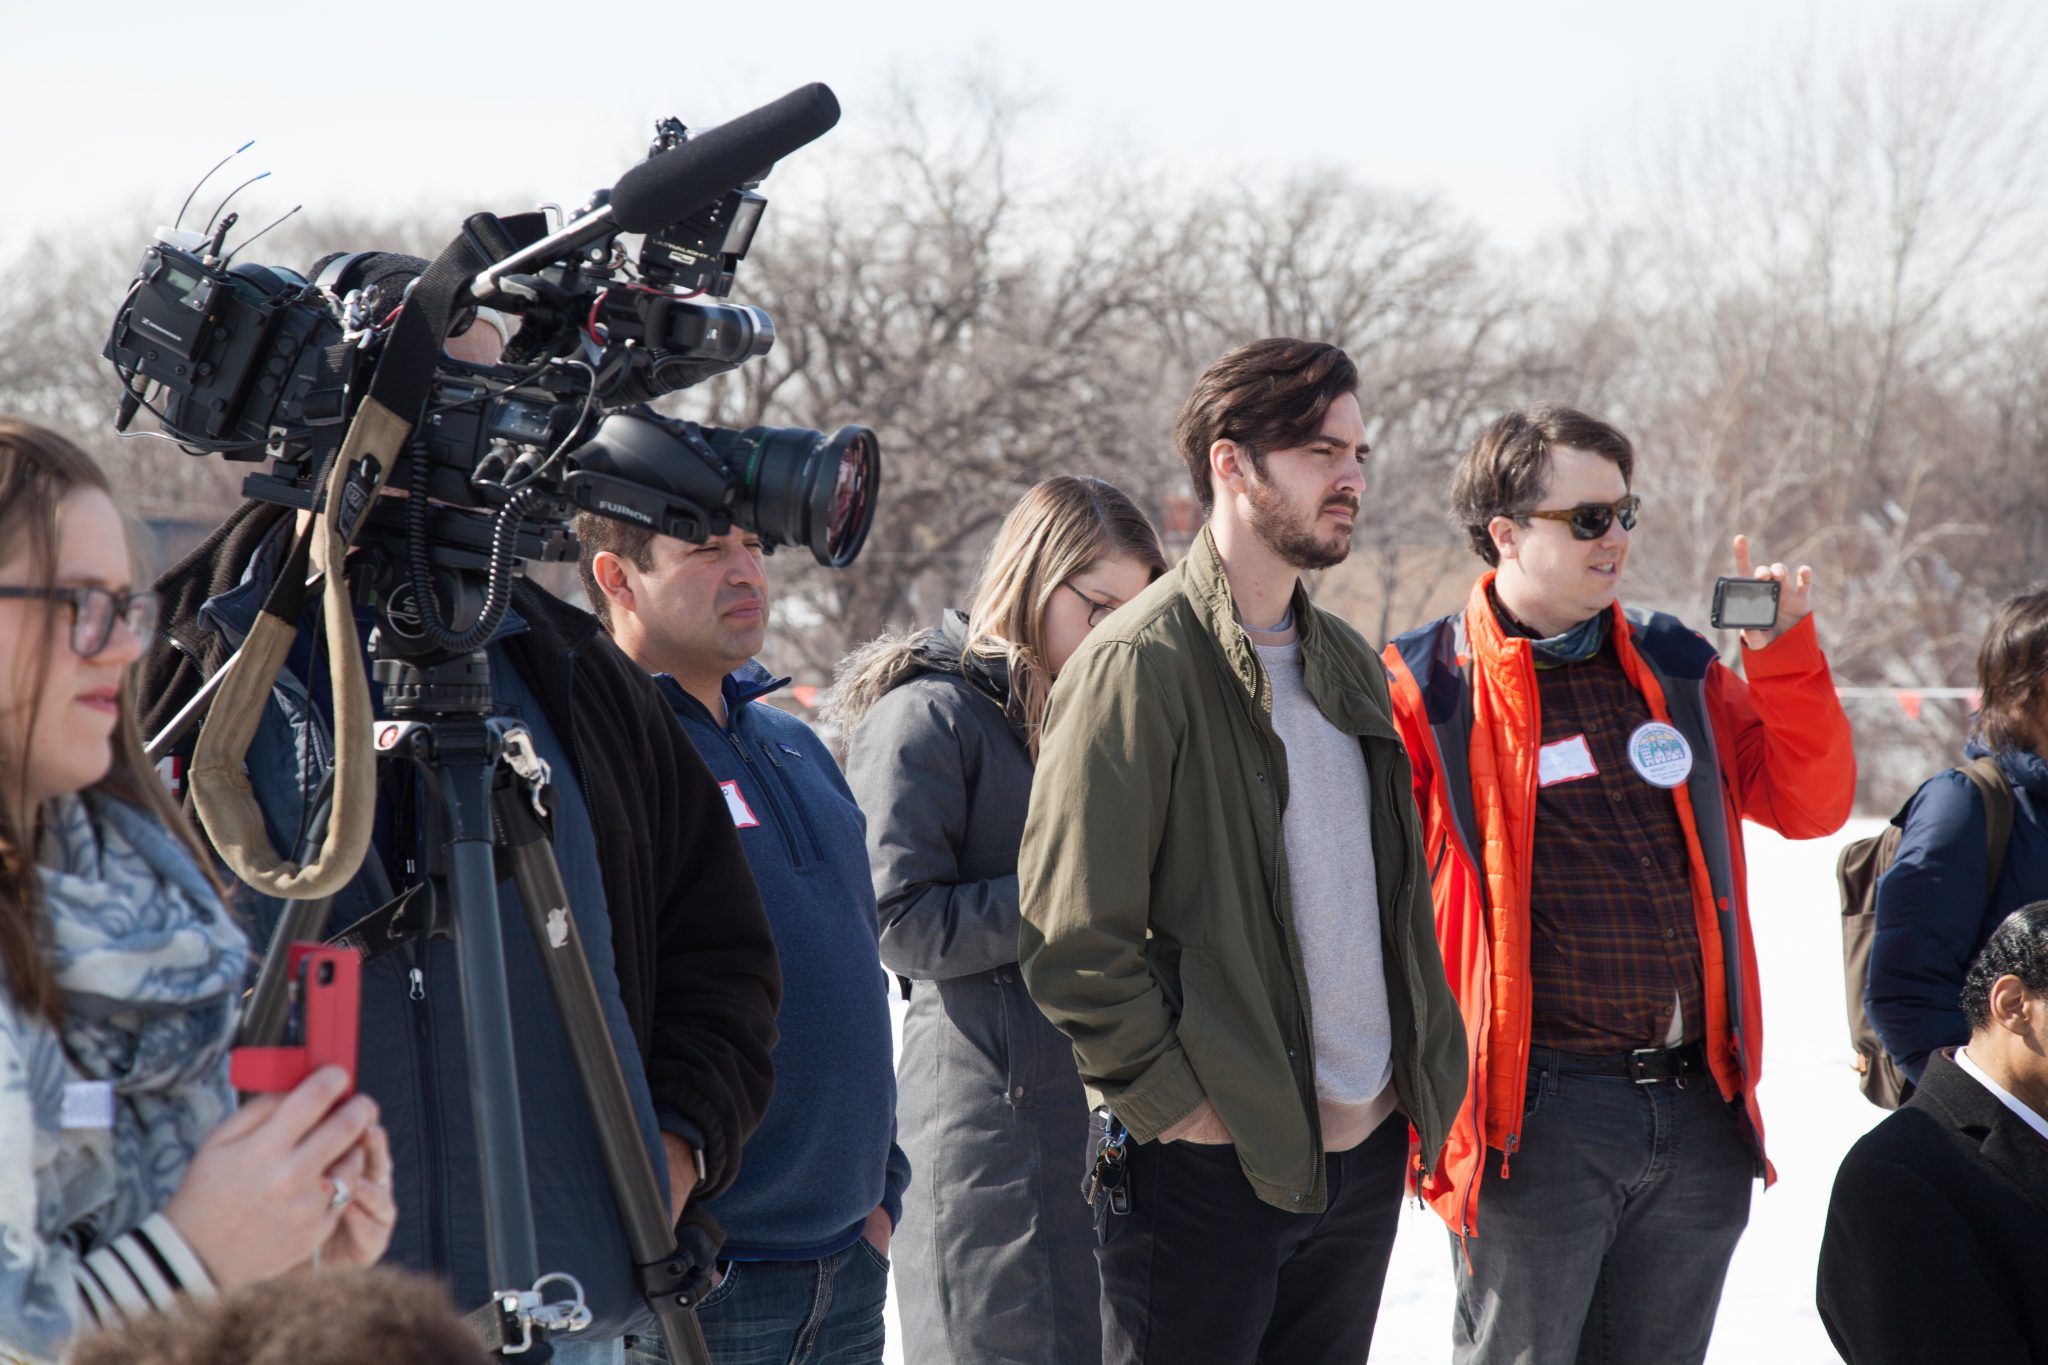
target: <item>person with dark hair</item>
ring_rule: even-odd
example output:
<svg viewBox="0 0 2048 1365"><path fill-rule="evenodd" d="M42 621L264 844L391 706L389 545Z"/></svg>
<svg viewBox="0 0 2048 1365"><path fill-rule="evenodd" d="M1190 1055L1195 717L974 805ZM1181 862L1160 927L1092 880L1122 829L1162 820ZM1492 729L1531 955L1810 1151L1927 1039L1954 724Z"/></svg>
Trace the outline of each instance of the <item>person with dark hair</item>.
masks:
<svg viewBox="0 0 2048 1365"><path fill-rule="evenodd" d="M695 544L584 513L576 519L580 575L609 636L654 681L719 785L775 932L784 981L780 1034L772 1057L778 1084L733 1186L706 1205L726 1233L720 1281L698 1300L697 1314L714 1362L814 1359L841 1365L880 1365L891 1243L911 1169L895 1141L897 1122L886 977L878 964L878 927L861 811L828 748L804 722L765 700L787 685L755 660L766 639L772 603L762 537L737 526ZM667 1355L654 1338L628 1352L635 1365L662 1365Z"/></svg>
<svg viewBox="0 0 2048 1365"><path fill-rule="evenodd" d="M1094 1171L1106 1362L1364 1361L1370 1349L1415 1127L1421 1170L1432 1171L1465 1092L1464 1039L1432 931L1421 830L1381 665L1354 629L1312 603L1301 574L1344 560L1365 486L1366 434L1353 363L1337 346L1275 337L1227 353L1200 377L1182 410L1175 438L1210 517L1187 557L1092 634L1063 669L1047 713L1019 864L1022 970L1034 1002L1067 1036L1105 1128Z"/></svg>
<svg viewBox="0 0 2048 1365"><path fill-rule="evenodd" d="M285 1095L260 1097L237 1113L225 1058L237 1022L247 945L206 868L199 842L144 761L131 706L133 664L155 632L157 597L133 588L125 528L104 474L70 441L26 422L0 417L0 1360L53 1360L76 1330L145 1317L178 1301L267 1280L324 1256L328 1265L374 1262L391 1238L390 1151L372 1099L345 1096L346 1075L326 1067Z"/></svg>
<svg viewBox="0 0 2048 1365"><path fill-rule="evenodd" d="M1088 1209L1077 1193L1087 1160L1088 1106L1067 1040L1032 1006L1017 967L1019 923L1017 861L1042 722L1054 680L1081 643L1167 568L1152 522L1118 487L1096 478L1059 474L1031 486L1004 517L964 612L948 609L933 628L871 641L840 662L824 715L847 736L847 779L867 814L869 858L882 919L881 957L903 983L907 1004L898 1071L900 1132L916 1174L905 1200L894 1265L906 1360L1049 1365L1101 1360L1098 1278Z"/></svg>
<svg viewBox="0 0 2048 1365"><path fill-rule="evenodd" d="M643 1141L676 1220L731 1184L772 1089L771 1053L780 985L772 933L718 787L651 680L610 642L594 618L518 577L508 611L485 646L493 710L520 718L551 774L553 847ZM500 1289L488 1272L458 961L451 941L417 937L364 963L359 1085L381 1103L392 1138L401 1215L391 1252L397 1263L449 1277L458 1301L476 1307ZM618 1365L628 1333L653 1331L585 1095L512 879L496 888L508 927L503 946L539 1267L575 1275L594 1315L587 1329L552 1343L563 1365ZM292 545L293 518L281 508L251 501L157 583L167 605L164 637L144 657L141 694L147 728L164 726L247 636ZM322 844L330 813L315 800L333 763L334 704L313 605L268 695L244 766L274 848L295 859ZM333 935L438 872L440 851L429 849L429 797L396 768L381 775L372 847L352 881L333 900L325 932ZM487 364L499 353L497 329L477 324L446 344L449 359ZM284 903L252 891L243 902L263 938L277 925ZM411 259L373 272L384 300L403 297L405 277L425 264ZM357 609L363 649L375 616ZM172 757L175 771L191 756L194 735Z"/></svg>
<svg viewBox="0 0 2048 1365"><path fill-rule="evenodd" d="M1762 1019L1740 826L1748 818L1795 839L1829 835L1849 817L1856 781L1851 736L1812 622L1812 569L1751 566L1747 537L1734 537L1737 572L1780 583L1777 625L1742 633L1742 677L1676 617L1623 608L1617 597L1639 512L1633 443L1607 422L1554 405L1503 414L1474 441L1452 481L1452 510L1487 566L1462 610L1397 637L1384 654L1427 828L1437 933L1468 1030L1472 1087L1442 1163L1418 1188L1451 1228L1457 1289L1453 1358L1461 1365L1515 1361L1696 1362L1704 1358L1728 1264L1747 1220L1753 1177L1771 1178L1757 1105Z"/></svg>
<svg viewBox="0 0 2048 1365"><path fill-rule="evenodd" d="M1906 1103L1857 1141L1841 1164L1832 1193L1818 1262L1816 1303L1834 1346L1850 1365L1922 1365L1928 1361L2048 1362L2048 1295L2042 1291L2043 1266L2048 1264L2048 899L2019 908L1999 923L1968 967L1960 1002L1970 1030L1966 1046L1938 1048L1928 1056L1920 1085Z"/></svg>
<svg viewBox="0 0 2048 1365"><path fill-rule="evenodd" d="M1915 1084L1933 1051L1964 1042L1971 1029L1959 1002L1967 965L1995 927L2018 905L2048 898L2048 584L2005 600L1995 613L1976 660L1980 704L1963 757L2006 789L2009 809L1993 812L1965 769L1951 768L1925 781L1896 819L1901 829L1895 858L1878 884L1865 999L1866 1012L1890 1056ZM1988 860L1991 830L2006 830L2002 859L1995 869Z"/></svg>
<svg viewBox="0 0 2048 1365"><path fill-rule="evenodd" d="M479 1341L452 1306L445 1286L425 1276L387 1266L338 1273L326 1272L296 1280L282 1293L276 1285L246 1287L85 1338L68 1354L65 1365L372 1365L490 1365Z"/></svg>

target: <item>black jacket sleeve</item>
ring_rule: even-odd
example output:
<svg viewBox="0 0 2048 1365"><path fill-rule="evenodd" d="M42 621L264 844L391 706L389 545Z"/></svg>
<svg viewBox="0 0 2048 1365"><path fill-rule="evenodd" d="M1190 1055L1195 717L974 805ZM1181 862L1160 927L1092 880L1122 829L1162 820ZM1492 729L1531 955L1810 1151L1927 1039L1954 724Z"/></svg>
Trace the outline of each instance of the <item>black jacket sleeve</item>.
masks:
<svg viewBox="0 0 2048 1365"><path fill-rule="evenodd" d="M741 1148L764 1114L773 1089L772 1054L782 985L773 937L753 876L718 785L667 704L647 681L640 730L647 759L640 790L655 794L646 807L666 815L651 831L653 988L646 1057L651 1094L667 1128L675 1128L668 1115L678 1115L700 1134L706 1181L703 1198L727 1189L739 1171Z"/></svg>

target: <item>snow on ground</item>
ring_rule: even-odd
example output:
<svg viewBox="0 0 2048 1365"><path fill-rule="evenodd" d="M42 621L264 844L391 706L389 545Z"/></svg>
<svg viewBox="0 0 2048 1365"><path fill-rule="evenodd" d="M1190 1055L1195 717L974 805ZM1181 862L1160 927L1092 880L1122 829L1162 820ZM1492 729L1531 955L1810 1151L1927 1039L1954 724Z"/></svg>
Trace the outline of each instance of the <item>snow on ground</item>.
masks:
<svg viewBox="0 0 2048 1365"><path fill-rule="evenodd" d="M1878 831L1878 820L1857 820L1833 839L1791 842L1753 825L1745 827L1752 917L1758 943L1765 1015L1765 1063L1760 1099L1779 1182L1768 1192L1756 1185L1751 1220L1731 1266L1707 1365L1804 1365L1837 1361L1813 1305L1814 1272L1828 1197L1837 1165L1851 1143L1883 1116L1860 1096L1850 1069L1842 986L1839 906L1833 867L1843 844ZM1385 1288L1372 1357L1374 1365L1439 1365L1448 1360L1453 1286L1448 1234L1436 1215L1407 1205ZM904 1365L893 1300L889 1308L889 1365Z"/></svg>

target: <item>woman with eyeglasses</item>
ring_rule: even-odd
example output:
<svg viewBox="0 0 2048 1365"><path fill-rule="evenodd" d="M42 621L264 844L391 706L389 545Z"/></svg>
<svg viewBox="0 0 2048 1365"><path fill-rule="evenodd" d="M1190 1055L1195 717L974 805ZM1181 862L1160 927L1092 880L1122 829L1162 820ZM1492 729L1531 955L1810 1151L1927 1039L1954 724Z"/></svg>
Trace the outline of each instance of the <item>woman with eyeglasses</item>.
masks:
<svg viewBox="0 0 2048 1365"><path fill-rule="evenodd" d="M144 759L131 704L131 668L157 621L155 595L134 590L124 527L104 474L68 440L24 422L0 417L0 1360L53 1361L74 1332L319 1263L369 1264L383 1254L393 1221L389 1150L372 1101L345 1096L346 1075L328 1067L285 1096L262 1096L237 1112L226 1069L249 953L189 828Z"/></svg>
<svg viewBox="0 0 2048 1365"><path fill-rule="evenodd" d="M827 715L848 737L847 777L864 811L880 913L882 961L903 980L909 1003L899 1061L898 1140L911 1161L912 1177L892 1249L907 1360L1062 1363L1100 1359L1099 1292L1088 1207L1078 1191L1088 1162L1089 1115L1069 1044L1031 1002L1017 969L1019 917L1016 868L1038 737L1056 675L1095 626L1167 569L1155 528L1125 494L1102 480L1059 475L1031 488L1002 523L966 615L949 610L937 627L906 637L883 637L842 662Z"/></svg>

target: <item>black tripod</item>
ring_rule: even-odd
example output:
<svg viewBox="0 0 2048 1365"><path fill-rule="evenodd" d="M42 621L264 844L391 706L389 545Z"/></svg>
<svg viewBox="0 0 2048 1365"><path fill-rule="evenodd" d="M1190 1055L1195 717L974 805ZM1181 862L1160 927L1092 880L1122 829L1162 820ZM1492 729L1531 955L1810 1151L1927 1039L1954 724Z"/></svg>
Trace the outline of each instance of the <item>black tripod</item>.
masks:
<svg viewBox="0 0 2048 1365"><path fill-rule="evenodd" d="M569 1275L540 1273L528 1183L497 891L500 854L511 871L593 1120L642 1293L656 1316L670 1359L678 1365L710 1365L693 1307L709 1283L714 1248L699 1234L680 1251L596 991L549 836L550 773L521 722L494 715L489 665L482 650L437 662L415 662L410 650L432 656L400 594L381 596L379 625L370 643L389 718L375 725L380 762L407 762L424 776L428 796L427 879L341 936L370 958L421 933L449 937L455 946L493 1299L471 1318L498 1357L543 1362L551 1357L550 1338L589 1321L580 1286ZM278 1042L287 1012L285 957L292 942L322 937L332 899L289 902L265 956L245 1017L243 1043ZM472 574L436 574L451 596L479 608L482 594ZM575 1290L568 1300L544 1298L551 1283ZM200 707L189 706L172 725L187 724ZM167 747L177 736L168 730L151 748Z"/></svg>

